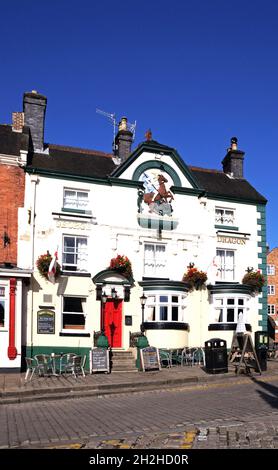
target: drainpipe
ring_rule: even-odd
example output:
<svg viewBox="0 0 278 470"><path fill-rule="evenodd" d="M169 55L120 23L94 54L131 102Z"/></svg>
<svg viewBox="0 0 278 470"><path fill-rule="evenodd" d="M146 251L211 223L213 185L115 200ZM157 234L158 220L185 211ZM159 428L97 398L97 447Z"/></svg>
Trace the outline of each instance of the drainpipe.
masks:
<svg viewBox="0 0 278 470"><path fill-rule="evenodd" d="M17 350L15 346L15 333L16 329L15 314L15 299L16 283L16 279L11 277L10 282L10 290L9 295L10 293L9 320L9 340L8 353L8 357L10 360L14 360L17 356Z"/></svg>
<svg viewBox="0 0 278 470"><path fill-rule="evenodd" d="M34 255L35 233L35 219L36 215L35 211L36 207L36 186L39 181L38 175L31 175L32 191L32 207L31 212L32 210L31 217L31 238L32 236L31 244L31 251L32 249L31 257L31 268L33 272L31 279L31 335L30 339L31 345L31 357L33 357L33 336L34 314L34 270L35 264Z"/></svg>

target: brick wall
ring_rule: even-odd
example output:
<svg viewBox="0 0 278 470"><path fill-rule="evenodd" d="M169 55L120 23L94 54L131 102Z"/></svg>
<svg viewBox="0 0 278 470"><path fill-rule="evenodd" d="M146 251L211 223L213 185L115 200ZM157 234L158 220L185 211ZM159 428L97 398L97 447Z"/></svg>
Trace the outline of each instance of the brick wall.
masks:
<svg viewBox="0 0 278 470"><path fill-rule="evenodd" d="M18 208L24 206L24 189L25 175L23 169L15 166L0 164L0 202L1 200L0 209L0 263L9 262L16 265L17 263L17 245L18 223ZM4 247L4 236L5 232L9 238L9 242Z"/></svg>
<svg viewBox="0 0 278 470"><path fill-rule="evenodd" d="M278 266L278 248L275 248L269 252L267 256L267 264L270 265L274 265L275 267L275 274L273 275L268 275L267 282L269 287L271 285L275 286L275 294L273 295L268 295L268 305L275 305L275 314L271 316L274 320L278 320ZM275 337L275 341L278 342L278 328L276 327Z"/></svg>

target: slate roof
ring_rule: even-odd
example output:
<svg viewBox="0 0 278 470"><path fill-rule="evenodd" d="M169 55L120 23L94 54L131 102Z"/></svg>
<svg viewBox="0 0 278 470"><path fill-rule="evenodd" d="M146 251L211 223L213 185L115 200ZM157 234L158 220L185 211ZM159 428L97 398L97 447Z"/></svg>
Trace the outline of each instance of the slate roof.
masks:
<svg viewBox="0 0 278 470"><path fill-rule="evenodd" d="M31 165L28 165L29 168L48 170L60 173L64 173L82 176L105 178L107 176L112 172L115 167L115 165L112 159L114 155L94 150L90 150L72 147L68 147L49 144L49 154L45 153L44 154L34 153L31 159Z"/></svg>
<svg viewBox="0 0 278 470"><path fill-rule="evenodd" d="M217 170L212 170L200 168L189 166L190 171L192 172L200 187L209 193L211 193L217 196L223 196L235 198L239 198L248 199L255 202L260 202L265 203L268 201L245 179L235 179L231 178L221 171Z"/></svg>
<svg viewBox="0 0 278 470"><path fill-rule="evenodd" d="M28 150L29 138L29 131L28 127L24 127L22 132L17 132L13 131L11 125L0 125L0 154L20 156L20 150Z"/></svg>
<svg viewBox="0 0 278 470"><path fill-rule="evenodd" d="M100 178L104 178L116 172L122 166L128 166L128 160L119 166L115 165L113 158L113 154L92 150L49 144L49 153L40 154L34 153L31 157L31 161L27 168L47 170L63 174ZM212 170L188 166L190 171L199 185L199 188L213 195L221 197L228 197L249 200L255 203L267 203L266 199L250 185L246 179L233 179L229 177L223 172L219 170ZM170 153L175 149L158 143L152 140L143 143L151 146L155 146L156 149Z"/></svg>

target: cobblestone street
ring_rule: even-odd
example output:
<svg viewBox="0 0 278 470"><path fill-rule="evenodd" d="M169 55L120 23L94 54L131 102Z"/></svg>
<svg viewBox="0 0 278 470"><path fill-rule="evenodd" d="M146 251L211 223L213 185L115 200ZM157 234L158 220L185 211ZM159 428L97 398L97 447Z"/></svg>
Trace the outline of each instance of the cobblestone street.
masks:
<svg viewBox="0 0 278 470"><path fill-rule="evenodd" d="M278 447L278 410L277 387L278 377L274 375L258 379L247 377L236 378L227 382L183 386L178 388L164 389L153 391L142 391L131 394L121 393L107 396L70 399L56 401L52 400L2 405L0 411L0 427L2 431L0 439L1 448L48 448L127 449L216 449L255 448L273 449Z"/></svg>

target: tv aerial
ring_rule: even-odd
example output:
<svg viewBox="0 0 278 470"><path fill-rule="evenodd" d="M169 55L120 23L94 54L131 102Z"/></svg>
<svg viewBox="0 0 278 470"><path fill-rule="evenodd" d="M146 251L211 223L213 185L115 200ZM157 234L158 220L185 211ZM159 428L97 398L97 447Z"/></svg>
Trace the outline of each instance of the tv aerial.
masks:
<svg viewBox="0 0 278 470"><path fill-rule="evenodd" d="M115 139L116 137L116 114L114 113L110 113L102 110L98 108L96 108L96 113L102 115L107 118L113 126L113 148L115 151L116 147ZM127 122L127 128L133 135L132 139L134 142L135 138L136 122L136 121L133 123Z"/></svg>

